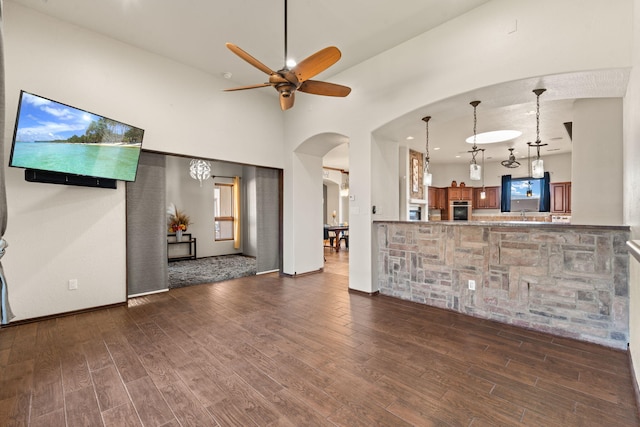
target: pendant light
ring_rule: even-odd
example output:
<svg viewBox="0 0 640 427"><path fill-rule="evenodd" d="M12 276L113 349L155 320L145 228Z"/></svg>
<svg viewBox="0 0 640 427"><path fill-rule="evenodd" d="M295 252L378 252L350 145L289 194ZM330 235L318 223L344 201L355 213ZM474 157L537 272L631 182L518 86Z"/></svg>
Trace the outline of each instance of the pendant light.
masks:
<svg viewBox="0 0 640 427"><path fill-rule="evenodd" d="M190 163L190 174L191 178L199 180L200 184L201 188L203 181L210 178L211 166L210 162L200 159L192 159Z"/></svg>
<svg viewBox="0 0 640 427"><path fill-rule="evenodd" d="M432 186L432 175L429 171L429 164L430 160L429 149L429 121L431 118L431 116L426 116L421 119L426 122L426 152L424 160L424 167L423 182L425 186Z"/></svg>
<svg viewBox="0 0 640 427"><path fill-rule="evenodd" d="M540 105L539 101L540 95L546 91L546 89L535 89L533 91L537 98L536 115L536 139L535 143L528 142L528 145L531 146L535 145L537 152L537 156L535 160L531 163L532 168L532 172L531 176L534 178L544 178L544 170L543 161L540 157L540 147L548 145L546 144L541 144L539 127L540 111Z"/></svg>
<svg viewBox="0 0 640 427"><path fill-rule="evenodd" d="M349 193L349 177L348 172L342 171L341 173L341 177L342 181L340 189L340 195L343 197L348 197Z"/></svg>
<svg viewBox="0 0 640 427"><path fill-rule="evenodd" d="M531 143L528 143L529 147L528 148L528 171L529 179L527 182L527 186L526 197L531 197L533 196L531 184L531 179L532 171L531 173L532 165L530 157L530 151Z"/></svg>
<svg viewBox="0 0 640 427"><path fill-rule="evenodd" d="M473 146L471 151L469 151L472 155L472 159L470 163L470 180L478 181L481 180L481 166L477 164L476 159L476 154L480 151L477 147L476 143L477 131L477 120L476 109L481 101L473 101L469 104L472 105L474 110L474 115L473 138Z"/></svg>
<svg viewBox="0 0 640 427"><path fill-rule="evenodd" d="M482 189L480 193L480 198L484 200L486 197L485 185L484 174L485 169L484 166L484 153L485 149L481 149L482 153Z"/></svg>

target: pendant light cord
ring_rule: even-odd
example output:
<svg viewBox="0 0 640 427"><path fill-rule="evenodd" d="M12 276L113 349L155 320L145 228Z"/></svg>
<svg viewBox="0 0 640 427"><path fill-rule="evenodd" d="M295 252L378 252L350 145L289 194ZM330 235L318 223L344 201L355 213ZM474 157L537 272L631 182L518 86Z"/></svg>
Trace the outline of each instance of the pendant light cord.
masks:
<svg viewBox="0 0 640 427"><path fill-rule="evenodd" d="M431 118L431 116L427 116L422 118L423 122L424 120L426 124L426 151L425 164L425 168L424 166L425 173L428 172L429 162L430 162L429 145L429 121Z"/></svg>
<svg viewBox="0 0 640 427"><path fill-rule="evenodd" d="M471 163L473 164L477 164L476 160L476 156L479 150L478 151L476 143L477 133L477 111L476 113L477 106L482 102L477 100L471 102L470 105L472 105L474 110L473 136L473 146L471 151L470 151L472 155L472 159Z"/></svg>
<svg viewBox="0 0 640 427"><path fill-rule="evenodd" d="M536 144L538 144L541 142L540 139L540 130L539 132L540 126L540 100L539 102L540 97L540 93L537 93L536 116ZM539 151L538 153L538 158L539 156Z"/></svg>
<svg viewBox="0 0 640 427"><path fill-rule="evenodd" d="M284 58L285 68L289 69L288 68L286 64L288 60L287 39L287 0L284 0Z"/></svg>

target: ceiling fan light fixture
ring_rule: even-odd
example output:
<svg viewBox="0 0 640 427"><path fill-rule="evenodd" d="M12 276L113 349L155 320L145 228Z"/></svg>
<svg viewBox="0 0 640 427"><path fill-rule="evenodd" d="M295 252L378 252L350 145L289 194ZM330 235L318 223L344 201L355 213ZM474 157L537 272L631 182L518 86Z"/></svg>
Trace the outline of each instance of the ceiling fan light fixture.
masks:
<svg viewBox="0 0 640 427"><path fill-rule="evenodd" d="M337 97L347 97L351 90L349 87L337 84L315 80L311 80L314 76L322 72L337 62L341 56L340 50L334 46L326 47L297 63L291 63L287 50L287 0L284 0L284 55L285 63L282 69L274 71L242 49L232 43L226 43L227 48L243 60L263 72L269 75L269 82L258 84L227 89L224 91L234 91L252 89L270 86L275 87L279 94L280 106L283 111L293 107L295 91L318 95ZM286 90L280 87L287 86Z"/></svg>
<svg viewBox="0 0 640 427"><path fill-rule="evenodd" d="M507 160L503 160L501 163L504 167L511 168L516 168L520 166L520 162L517 161L514 154L513 153L514 148L508 148L509 152L510 152L509 156Z"/></svg>

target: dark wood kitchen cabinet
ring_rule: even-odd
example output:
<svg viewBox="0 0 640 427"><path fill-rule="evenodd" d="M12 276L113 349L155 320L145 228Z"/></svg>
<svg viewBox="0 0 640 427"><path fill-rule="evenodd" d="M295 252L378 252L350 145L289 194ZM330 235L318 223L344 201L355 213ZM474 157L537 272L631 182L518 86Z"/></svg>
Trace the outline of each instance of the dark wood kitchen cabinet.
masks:
<svg viewBox="0 0 640 427"><path fill-rule="evenodd" d="M550 207L551 213L571 213L571 182L559 182L555 183L550 183L550 191L551 205Z"/></svg>
<svg viewBox="0 0 640 427"><path fill-rule="evenodd" d="M446 209L446 189L444 188L432 187L428 187L428 205L430 209Z"/></svg>
<svg viewBox="0 0 640 427"><path fill-rule="evenodd" d="M457 200L466 200L471 201L473 198L473 187L449 187L447 190L447 198L449 202ZM447 206L451 203L447 203Z"/></svg>
<svg viewBox="0 0 640 427"><path fill-rule="evenodd" d="M482 187L475 187L473 191L474 192L473 199L473 208L478 209L500 209L500 186L493 186L491 187L485 187L485 199L481 198Z"/></svg>
<svg viewBox="0 0 640 427"><path fill-rule="evenodd" d="M437 207L437 192L435 187L428 187L428 207L431 209L436 209Z"/></svg>

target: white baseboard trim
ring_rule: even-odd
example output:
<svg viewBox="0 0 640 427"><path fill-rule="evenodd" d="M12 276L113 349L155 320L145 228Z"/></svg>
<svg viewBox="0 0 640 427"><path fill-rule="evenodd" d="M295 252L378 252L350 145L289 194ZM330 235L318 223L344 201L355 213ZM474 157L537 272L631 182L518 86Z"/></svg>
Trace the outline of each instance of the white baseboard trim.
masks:
<svg viewBox="0 0 640 427"><path fill-rule="evenodd" d="M158 290L147 292L136 294L130 295L129 294L127 298L133 298L143 296L159 293L165 292L169 291L169 288Z"/></svg>

